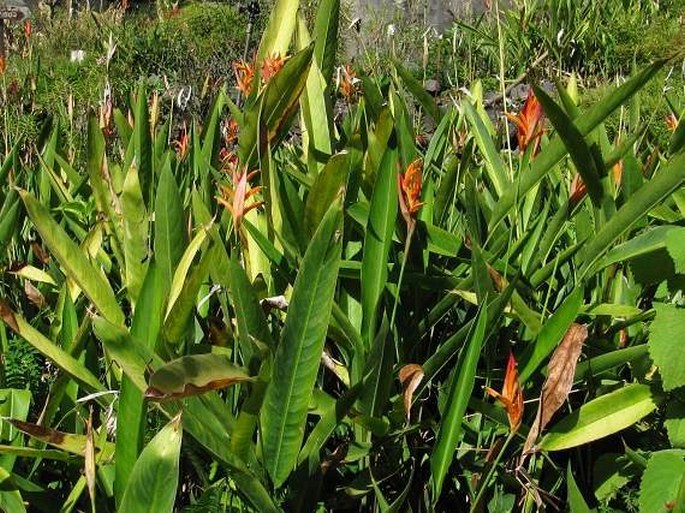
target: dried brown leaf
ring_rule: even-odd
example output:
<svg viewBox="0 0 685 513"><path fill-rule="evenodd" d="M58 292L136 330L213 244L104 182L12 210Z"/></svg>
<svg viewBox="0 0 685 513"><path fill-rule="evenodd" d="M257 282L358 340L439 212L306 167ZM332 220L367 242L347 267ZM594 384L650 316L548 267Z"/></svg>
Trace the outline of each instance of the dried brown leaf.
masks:
<svg viewBox="0 0 685 513"><path fill-rule="evenodd" d="M0 299L0 318L14 331L19 334L20 333L20 329L17 323L14 313L11 309L7 304L7 303Z"/></svg>
<svg viewBox="0 0 685 513"><path fill-rule="evenodd" d="M32 284L27 279L24 283L24 290L25 294L31 303L32 303L40 309L46 306L46 301L44 295Z"/></svg>
<svg viewBox="0 0 685 513"><path fill-rule="evenodd" d="M93 505L95 502L95 488L96 484L95 477L96 468L95 457L95 446L93 429L92 424L92 409L86 423L86 440L84 454L84 469L89 496Z"/></svg>
<svg viewBox="0 0 685 513"><path fill-rule="evenodd" d="M536 418L531 428L523 449L523 455L533 452L535 441L556 412L565 402L572 387L576 366L584 342L587 338L588 332L586 327L574 322L569 328L562 341L551 357L548 366L548 375L543 386Z"/></svg>
<svg viewBox="0 0 685 513"><path fill-rule="evenodd" d="M404 406L408 422L410 421L411 407L414 393L418 387L424 376L424 372L421 366L417 364L407 364L400 369L399 374L399 379L403 387Z"/></svg>

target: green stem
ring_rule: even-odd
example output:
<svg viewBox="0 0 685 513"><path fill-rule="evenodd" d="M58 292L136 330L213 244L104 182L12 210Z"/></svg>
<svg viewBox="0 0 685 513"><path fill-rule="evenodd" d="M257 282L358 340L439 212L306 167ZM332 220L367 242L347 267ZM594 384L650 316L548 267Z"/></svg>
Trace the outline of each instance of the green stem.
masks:
<svg viewBox="0 0 685 513"><path fill-rule="evenodd" d="M499 463L502 456L506 450L508 446L511 441L515 436L514 432L510 431L508 436L498 454L495 460L488 471L485 478L482 482L475 499L470 509L471 513L475 511L483 497L485 491L489 482Z"/></svg>
<svg viewBox="0 0 685 513"><path fill-rule="evenodd" d="M410 249L412 237L415 229L415 222L412 222L408 227L407 233L405 241L404 253L401 265L399 279L398 277L397 288L394 303L390 320L390 326L394 326L400 294L401 287L409 251ZM395 349L397 361L399 361L399 350L397 340L395 342Z"/></svg>

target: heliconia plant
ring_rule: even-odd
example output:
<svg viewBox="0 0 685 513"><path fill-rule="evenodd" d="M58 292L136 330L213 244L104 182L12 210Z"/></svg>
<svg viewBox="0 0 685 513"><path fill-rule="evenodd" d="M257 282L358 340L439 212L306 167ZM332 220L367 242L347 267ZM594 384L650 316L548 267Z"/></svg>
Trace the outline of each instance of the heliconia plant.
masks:
<svg viewBox="0 0 685 513"><path fill-rule="evenodd" d="M46 136L32 168L24 166L19 141L0 165L0 259L0 338L4 352L20 338L47 359L54 374L46 398L7 386L0 390L3 429L0 433L0 508L11 512L60 506L61 511L288 511L486 511L528 511L569 501L574 512L616 495L573 470L593 467L637 488L648 512L654 496L668 504L682 502L683 360L676 341L685 324L681 298L685 271L684 199L685 159L677 124L670 149L645 148L642 127L633 126L613 145L603 123L668 62L660 60L631 77L583 113L561 82L555 96L534 87L520 113L508 115L517 128L518 154L507 154L478 97L478 87L446 107L438 105L399 62L389 78L365 76L344 63L336 73L340 0L321 0L312 26L302 17L298 0L277 0L254 59L235 64L236 91L220 90L205 120L188 120L179 134L172 134L172 120L151 116L146 89L138 88L129 105L112 110L117 137L107 138L96 117L89 123L87 164L82 170L67 159L56 128ZM436 127L425 148L417 144L416 112L433 119ZM656 433L673 447L643 442L644 433ZM52 488L42 485L54 471L62 476Z"/></svg>

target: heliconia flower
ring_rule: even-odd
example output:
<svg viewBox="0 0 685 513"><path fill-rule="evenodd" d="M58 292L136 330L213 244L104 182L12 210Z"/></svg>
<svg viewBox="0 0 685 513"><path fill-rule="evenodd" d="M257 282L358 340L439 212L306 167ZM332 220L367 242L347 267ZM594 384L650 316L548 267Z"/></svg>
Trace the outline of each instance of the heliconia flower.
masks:
<svg viewBox="0 0 685 513"><path fill-rule="evenodd" d="M232 146L238 141L239 130L239 126L234 118L230 118L225 125L224 138L224 142L227 147Z"/></svg>
<svg viewBox="0 0 685 513"><path fill-rule="evenodd" d="M32 33L32 25L31 21L27 19L24 23L24 32L26 40L30 40Z"/></svg>
<svg viewBox="0 0 685 513"><path fill-rule="evenodd" d="M677 127L679 122L677 117L672 113L670 113L666 118L665 120L667 128L672 132L674 132L675 131Z"/></svg>
<svg viewBox="0 0 685 513"><path fill-rule="evenodd" d="M189 136L188 131L185 125L184 126L181 133L179 139L173 142L173 145L176 149L179 160L183 161L188 154L190 146L190 140Z"/></svg>
<svg viewBox="0 0 685 513"><path fill-rule="evenodd" d="M250 211L263 205L264 201L256 201L249 205L246 205L248 199L261 191L262 187L260 186L252 188L249 182L259 171L248 172L247 167L240 168L237 163L230 164L232 186L220 185L221 196L217 197L217 201L228 209L231 213L236 231L240 229L243 218Z"/></svg>
<svg viewBox="0 0 685 513"><path fill-rule="evenodd" d="M273 55L265 58L262 64L260 71L262 80L264 84L268 83L274 75L275 75L281 70L287 59L277 54Z"/></svg>
<svg viewBox="0 0 685 513"><path fill-rule="evenodd" d="M252 85L254 77L254 64L250 64L242 59L233 63L233 68L237 83L236 88L244 95L248 97L252 89Z"/></svg>
<svg viewBox="0 0 685 513"><path fill-rule="evenodd" d="M510 352L507 365L502 392L500 393L486 386L485 391L500 402L505 408L508 418L511 432L516 432L521 425L524 408L523 395L519 380L517 369L517 363L512 353Z"/></svg>
<svg viewBox="0 0 685 513"><path fill-rule="evenodd" d="M359 93L358 83L359 83L356 73L350 64L346 64L345 66L340 68L340 72L339 89L341 93L349 103L353 103L357 100Z"/></svg>
<svg viewBox="0 0 685 513"><path fill-rule="evenodd" d="M0 53L0 77L3 75L6 69L6 59L4 54L2 53Z"/></svg>
<svg viewBox="0 0 685 513"><path fill-rule="evenodd" d="M419 157L411 163L404 174L398 175L398 193L401 212L408 226L412 226L414 222L414 217L423 205L421 201L422 177L423 162Z"/></svg>
<svg viewBox="0 0 685 513"><path fill-rule="evenodd" d="M507 118L516 125L518 146L521 152L524 152L528 146L533 145L533 155L538 153L540 140L544 132L543 120L544 116L543 110L532 89L530 89L527 98L521 111L517 114L506 113Z"/></svg>

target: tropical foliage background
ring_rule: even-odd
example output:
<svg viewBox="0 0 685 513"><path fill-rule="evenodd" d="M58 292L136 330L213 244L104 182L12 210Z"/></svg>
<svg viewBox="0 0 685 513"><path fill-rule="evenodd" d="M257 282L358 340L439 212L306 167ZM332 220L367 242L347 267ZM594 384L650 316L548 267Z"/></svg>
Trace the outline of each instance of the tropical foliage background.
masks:
<svg viewBox="0 0 685 513"><path fill-rule="evenodd" d="M356 65L344 61L345 6L334 0L301 5L295 0L275 0L253 56L230 58L231 85L210 81L195 110L178 112L178 96L160 94L150 79L111 86L122 75L109 73L120 42L111 31L103 50L106 92L99 102L60 98L61 111L37 92L51 87L38 56L50 53L28 25L13 41L26 58L2 67L3 142L0 175L0 413L0 509L10 512L335 511L685 511L685 301L685 123L681 123L683 39L676 24L666 48L636 46L627 70L589 41L612 15L651 20L653 30L682 11L678 3L608 2L522 4L461 26L464 46L453 44L455 63L462 50L481 62L453 72L460 82L437 97L423 87L430 70L431 52L418 70L402 54L406 41L357 55ZM598 25L575 32L574 43L585 54L579 64L562 49L564 14ZM532 59L550 66L520 78L534 84L517 105L501 101ZM557 28L527 40L526 26ZM530 52L515 60L513 40ZM497 37L481 28L491 22Z"/></svg>

